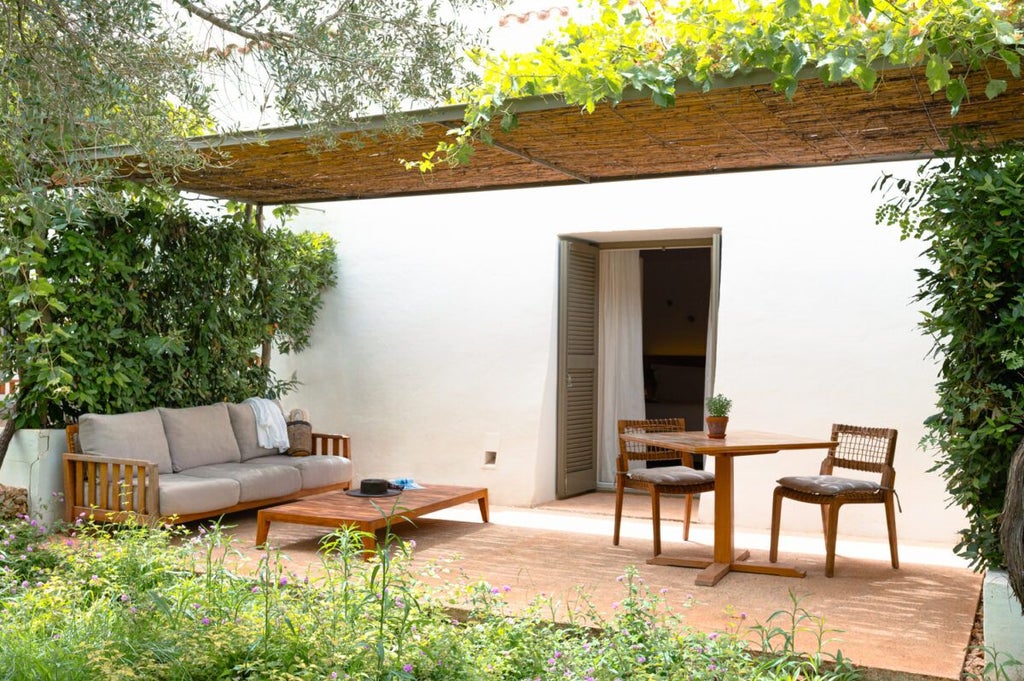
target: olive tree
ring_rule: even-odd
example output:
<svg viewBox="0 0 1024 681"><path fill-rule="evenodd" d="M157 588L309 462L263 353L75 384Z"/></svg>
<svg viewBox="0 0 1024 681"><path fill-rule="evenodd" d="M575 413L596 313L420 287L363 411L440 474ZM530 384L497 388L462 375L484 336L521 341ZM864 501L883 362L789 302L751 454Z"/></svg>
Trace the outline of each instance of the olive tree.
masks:
<svg viewBox="0 0 1024 681"><path fill-rule="evenodd" d="M0 463L15 426L52 425L86 407L115 406L99 401L103 381L112 382L104 399L113 400L154 385L110 364L111 352L130 363L224 350L222 338L205 345L180 344L182 329L167 318L145 320L159 297L167 307L201 289L188 277L165 273L164 287L140 297L143 283L171 257L173 226L186 226L192 242L215 233L222 237L205 242L206 256L193 249L181 265L194 264L230 243L232 259L251 247L256 259L304 250L301 244L257 227L253 210L211 225L182 209L169 187L180 172L200 170L209 160L184 141L194 135L230 131L251 123L305 125L324 145L333 143L330 131L365 114L386 114L401 126L400 111L410 105L445 101L453 87L466 82L462 49L469 33L455 18L484 0L7 0L0 4L0 275L6 307L0 313L0 381L19 374L23 382L0 418L8 423L0 440ZM232 276L255 276L251 302L242 288L207 305L230 303L226 317L210 316L209 328L193 327L197 334L222 330L241 305L256 301L266 308L295 309L289 301L274 300L269 288L291 285L266 263L259 273L241 266ZM273 334L279 344L298 348L303 340L282 330L283 322L261 312L253 318L276 331L223 336L254 344L266 359ZM211 377L218 369L213 357L207 365L155 384L164 387L210 383L209 396L226 397L239 391ZM83 303L107 305L115 324L82 321ZM304 251L320 265L313 290L328 280L324 242ZM95 282L93 298L80 292L100 266L112 268L110 281ZM152 189L130 188L120 181L129 174L149 176ZM142 213L153 234L136 239ZM205 293L216 297L227 284L221 279ZM63 264L78 261L83 269L67 273ZM260 373L228 364L249 378ZM93 369L109 367L102 377Z"/></svg>

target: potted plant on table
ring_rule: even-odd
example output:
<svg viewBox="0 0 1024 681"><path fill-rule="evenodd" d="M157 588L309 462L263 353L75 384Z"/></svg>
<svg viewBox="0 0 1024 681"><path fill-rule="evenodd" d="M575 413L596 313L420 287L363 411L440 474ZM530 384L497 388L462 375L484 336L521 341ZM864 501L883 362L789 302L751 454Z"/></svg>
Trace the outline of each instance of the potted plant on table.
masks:
<svg viewBox="0 0 1024 681"><path fill-rule="evenodd" d="M706 418L708 437L718 439L725 438L726 434L726 427L729 419L728 416L732 406L732 400L721 394L717 394L706 399L706 404L707 414Z"/></svg>

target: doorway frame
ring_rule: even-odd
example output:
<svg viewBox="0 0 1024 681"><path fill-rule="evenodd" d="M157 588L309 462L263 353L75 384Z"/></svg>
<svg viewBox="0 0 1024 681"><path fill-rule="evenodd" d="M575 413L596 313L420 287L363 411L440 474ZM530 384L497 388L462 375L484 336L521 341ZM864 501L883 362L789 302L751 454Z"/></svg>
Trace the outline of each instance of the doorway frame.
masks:
<svg viewBox="0 0 1024 681"><path fill-rule="evenodd" d="M559 250L563 250L565 242L583 242L591 244L600 250L670 249L683 248L710 248L711 274L708 316L708 332L704 384L704 395L714 394L717 354L721 279L722 227L694 227L688 228L594 232L578 232L559 234ZM556 444L555 489L557 499L581 493L578 486L569 494L564 483L568 472L565 468L566 457L564 425L567 420L567 405L563 398L568 389L565 368L567 361L567 352L560 333L556 349L559 398L556 402ZM594 402L594 478L591 490L608 488L608 483L599 484L597 480L597 439L600 431L597 416L597 398ZM564 300L568 277L564 271L565 264L560 258L558 278L558 300ZM559 329L567 323L566 311L560 302L557 316Z"/></svg>

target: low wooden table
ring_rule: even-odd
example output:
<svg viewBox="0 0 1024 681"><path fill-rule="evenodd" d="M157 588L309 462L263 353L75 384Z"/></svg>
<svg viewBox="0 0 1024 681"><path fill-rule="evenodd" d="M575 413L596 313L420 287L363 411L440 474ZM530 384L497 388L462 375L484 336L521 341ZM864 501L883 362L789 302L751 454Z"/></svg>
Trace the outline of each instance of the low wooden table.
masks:
<svg viewBox="0 0 1024 681"><path fill-rule="evenodd" d="M477 500L483 522L489 522L488 490L483 488L437 485L427 485L422 489L405 490L399 495L387 497L362 497L352 496L340 491L311 496L294 502L259 510L257 516L256 546L265 545L271 521L326 527L335 529L346 526L353 526L366 534L363 539L364 555L368 557L376 548L375 530L439 510Z"/></svg>

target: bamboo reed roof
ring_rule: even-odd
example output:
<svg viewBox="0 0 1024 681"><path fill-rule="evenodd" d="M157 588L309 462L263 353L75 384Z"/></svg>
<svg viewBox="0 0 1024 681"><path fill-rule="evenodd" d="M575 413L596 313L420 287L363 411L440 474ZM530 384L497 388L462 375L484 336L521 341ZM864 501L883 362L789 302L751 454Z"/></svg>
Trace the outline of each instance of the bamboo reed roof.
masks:
<svg viewBox="0 0 1024 681"><path fill-rule="evenodd" d="M494 130L494 145L479 144L470 164L456 168L440 167L428 175L405 169L398 159L416 160L461 121L461 106L410 113L420 125L421 136L379 134L369 139L354 130L337 132L338 147L315 152L305 129L284 128L255 133L197 139L192 142L218 156L218 163L180 179L179 188L217 197L267 204L387 197L418 194L587 183L744 170L806 167L930 157L943 149L954 126L971 129L992 142L1024 137L1024 81L1004 75L1010 84L1005 94L989 101L984 93L987 77L983 71L969 77L970 96L953 118L943 92L930 95L922 67L883 70L875 91L865 92L851 84L828 86L816 78L804 80L793 102L773 90L766 76L728 82L705 93L692 90L678 93L675 107L659 108L640 95L614 106L602 105L591 115L553 99L531 98L514 103L520 125L509 133ZM364 125L383 129L383 123L368 119Z"/></svg>

